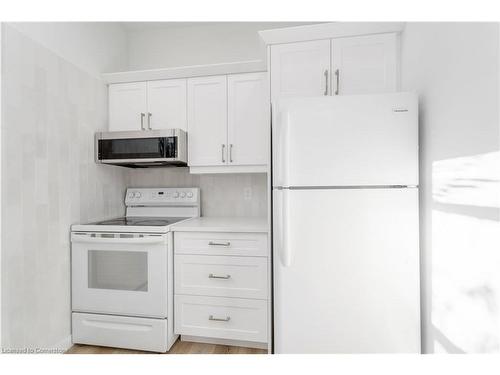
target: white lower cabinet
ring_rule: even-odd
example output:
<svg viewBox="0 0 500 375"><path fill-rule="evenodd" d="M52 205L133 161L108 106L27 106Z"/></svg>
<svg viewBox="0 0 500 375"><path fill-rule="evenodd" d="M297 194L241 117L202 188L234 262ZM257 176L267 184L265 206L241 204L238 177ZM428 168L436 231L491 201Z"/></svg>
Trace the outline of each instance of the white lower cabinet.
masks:
<svg viewBox="0 0 500 375"><path fill-rule="evenodd" d="M175 295L175 329L178 333L186 335L245 341L259 342L263 343L267 341L267 301L247 299L182 295Z"/></svg>
<svg viewBox="0 0 500 375"><path fill-rule="evenodd" d="M237 257L202 255L185 255L177 254L175 258L175 279L176 291L180 294L232 297L267 299L268 295L268 277L267 279L268 265L267 258L261 257Z"/></svg>
<svg viewBox="0 0 500 375"><path fill-rule="evenodd" d="M103 346L108 346L122 348L134 348L138 350L161 352L166 352L172 339L170 336L165 340L168 331L167 326L167 319L157 319L109 315L78 313L72 313L72 338L74 343Z"/></svg>
<svg viewBox="0 0 500 375"><path fill-rule="evenodd" d="M174 332L181 335L209 340L228 340L235 345L249 346L253 343L265 345L268 341L269 321L270 276L269 253L266 233L203 232L174 232L174 252L175 280L174 287L175 299Z"/></svg>

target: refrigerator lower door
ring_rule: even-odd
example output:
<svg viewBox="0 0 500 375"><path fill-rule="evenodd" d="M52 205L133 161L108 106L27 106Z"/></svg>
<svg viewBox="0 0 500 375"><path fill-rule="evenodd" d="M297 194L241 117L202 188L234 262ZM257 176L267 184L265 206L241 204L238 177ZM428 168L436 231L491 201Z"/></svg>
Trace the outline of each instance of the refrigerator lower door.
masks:
<svg viewBox="0 0 500 375"><path fill-rule="evenodd" d="M420 353L419 247L418 242L418 188L386 189L371 189L274 190L273 242L274 280L274 348L276 353Z"/></svg>

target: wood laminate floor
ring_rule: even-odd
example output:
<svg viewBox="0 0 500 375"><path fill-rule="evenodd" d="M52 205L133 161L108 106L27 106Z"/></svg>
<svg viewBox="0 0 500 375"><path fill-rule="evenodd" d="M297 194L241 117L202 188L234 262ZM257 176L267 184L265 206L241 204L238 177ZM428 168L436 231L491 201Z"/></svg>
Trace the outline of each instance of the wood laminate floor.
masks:
<svg viewBox="0 0 500 375"><path fill-rule="evenodd" d="M267 350L241 347L211 344L199 343L177 340L168 353L164 354L267 354ZM95 346L75 344L65 354L154 354L154 353L135 350L132 350Z"/></svg>

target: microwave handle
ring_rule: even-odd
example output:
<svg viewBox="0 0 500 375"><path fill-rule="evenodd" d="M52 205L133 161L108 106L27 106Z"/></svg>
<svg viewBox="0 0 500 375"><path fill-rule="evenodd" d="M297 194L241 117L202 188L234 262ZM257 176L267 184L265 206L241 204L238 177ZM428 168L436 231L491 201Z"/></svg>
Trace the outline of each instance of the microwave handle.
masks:
<svg viewBox="0 0 500 375"><path fill-rule="evenodd" d="M99 243L108 244L112 243L123 244L149 244L162 243L165 241L165 237L163 235L157 236L136 237L132 238L126 238L104 237L94 237L89 234L82 234L72 233L71 237L71 241L75 243Z"/></svg>

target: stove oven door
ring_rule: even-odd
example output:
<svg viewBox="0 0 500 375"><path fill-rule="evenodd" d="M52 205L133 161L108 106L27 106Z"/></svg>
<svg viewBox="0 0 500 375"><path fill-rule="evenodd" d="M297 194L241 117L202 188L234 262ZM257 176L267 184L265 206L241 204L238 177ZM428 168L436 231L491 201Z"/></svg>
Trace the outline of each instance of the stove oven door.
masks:
<svg viewBox="0 0 500 375"><path fill-rule="evenodd" d="M71 236L72 246L72 311L163 318L167 317L167 258L168 234L86 233L73 232Z"/></svg>

